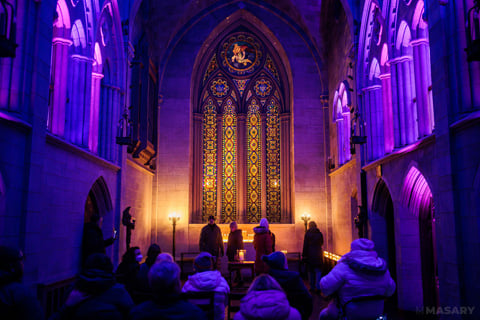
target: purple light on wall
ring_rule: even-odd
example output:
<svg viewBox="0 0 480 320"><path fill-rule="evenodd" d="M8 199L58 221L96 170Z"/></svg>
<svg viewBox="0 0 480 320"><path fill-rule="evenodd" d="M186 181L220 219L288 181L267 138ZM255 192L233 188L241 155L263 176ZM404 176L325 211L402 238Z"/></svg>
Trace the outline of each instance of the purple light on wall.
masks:
<svg viewBox="0 0 480 320"><path fill-rule="evenodd" d="M405 178L403 185L402 192L402 203L408 208L410 212L419 217L420 210L428 206L430 202L433 197L431 190L425 178L421 173L416 167L412 167L409 171Z"/></svg>

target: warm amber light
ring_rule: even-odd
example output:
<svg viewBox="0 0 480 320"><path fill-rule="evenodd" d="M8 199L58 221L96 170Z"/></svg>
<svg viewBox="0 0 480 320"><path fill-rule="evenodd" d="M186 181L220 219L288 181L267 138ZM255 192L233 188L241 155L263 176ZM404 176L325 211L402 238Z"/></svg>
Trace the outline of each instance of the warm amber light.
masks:
<svg viewBox="0 0 480 320"><path fill-rule="evenodd" d="M306 213L304 213L303 215L302 213L301 219L306 222L307 221L309 221L311 217L310 218L310 214Z"/></svg>
<svg viewBox="0 0 480 320"><path fill-rule="evenodd" d="M180 215L178 215L178 214L174 212L174 213L169 214L168 217L169 221L176 222L180 220Z"/></svg>

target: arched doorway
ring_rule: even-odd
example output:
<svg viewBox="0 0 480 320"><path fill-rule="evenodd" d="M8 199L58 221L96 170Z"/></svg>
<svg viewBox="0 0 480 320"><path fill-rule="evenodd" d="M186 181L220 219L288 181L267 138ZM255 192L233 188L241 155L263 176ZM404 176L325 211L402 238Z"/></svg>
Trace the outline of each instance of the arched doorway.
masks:
<svg viewBox="0 0 480 320"><path fill-rule="evenodd" d="M376 186L372 206L373 215L370 219L372 230L372 236L379 255L387 261L389 271L393 279L397 284L396 255L395 232L394 210L392 198L388 188L384 180L380 179ZM389 300L392 304L396 305L398 301L397 292L396 290L394 294Z"/></svg>
<svg viewBox="0 0 480 320"><path fill-rule="evenodd" d="M409 212L418 218L419 244L419 251L421 266L421 274L423 294L423 303L425 307L439 307L439 292L438 269L438 264L436 252L435 224L433 196L427 181L423 175L414 165L410 169L404 181L402 195L402 202Z"/></svg>

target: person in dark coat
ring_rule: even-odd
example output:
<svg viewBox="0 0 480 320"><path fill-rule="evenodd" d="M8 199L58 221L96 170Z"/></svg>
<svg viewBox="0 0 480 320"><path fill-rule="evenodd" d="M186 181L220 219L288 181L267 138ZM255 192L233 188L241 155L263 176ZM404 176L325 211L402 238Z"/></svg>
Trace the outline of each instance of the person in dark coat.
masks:
<svg viewBox="0 0 480 320"><path fill-rule="evenodd" d="M208 220L208 224L202 228L199 243L199 248L200 252L209 252L215 259L215 268L218 268L219 261L219 257L224 256L224 249L222 237L220 228L215 224L215 216L209 216Z"/></svg>
<svg viewBox="0 0 480 320"><path fill-rule="evenodd" d="M82 262L84 263L88 257L90 255L94 253L106 253L105 248L113 244L116 238L116 233L113 237L106 239L103 238L103 233L101 227L103 221L103 217L98 213L94 213L91 217L89 222L85 223L83 231L82 246Z"/></svg>
<svg viewBox="0 0 480 320"><path fill-rule="evenodd" d="M278 282L285 292L290 305L291 306L300 312L302 319L308 319L312 313L313 307L312 298L298 272L288 271L288 266L286 257L284 253L278 251L270 254L262 256L262 259L270 268L268 273Z"/></svg>
<svg viewBox="0 0 480 320"><path fill-rule="evenodd" d="M267 255L273 252L273 241L271 232L269 230L269 226L267 218L262 218L259 226L254 228L254 238L253 242L254 248L256 252L255 267L254 265L256 275L268 272L268 267L262 260L262 255Z"/></svg>
<svg viewBox="0 0 480 320"><path fill-rule="evenodd" d="M242 230L238 228L237 223L234 221L230 223L230 229L231 231L228 238L227 249L227 253L228 261L234 261L238 250L240 250L244 249Z"/></svg>
<svg viewBox="0 0 480 320"><path fill-rule="evenodd" d="M131 207L129 206L123 211L122 218L122 223L126 228L126 249L130 248L132 230L135 228L135 220L130 213L130 211Z"/></svg>
<svg viewBox="0 0 480 320"><path fill-rule="evenodd" d="M176 263L168 261L162 261L153 265L150 270L148 275L150 287L152 288L153 298L133 308L130 313L130 320L137 320L169 319L180 320L189 320L191 319L206 320L207 318L203 310L189 302L180 298L181 289L180 274L180 269Z"/></svg>
<svg viewBox="0 0 480 320"><path fill-rule="evenodd" d="M129 313L134 304L130 296L123 285L116 283L113 271L113 266L109 257L101 253L94 253L88 257L83 269L78 276L73 289L68 296L66 302L59 312L52 317L51 320L75 320L86 319L90 320L111 319L127 319Z"/></svg>
<svg viewBox="0 0 480 320"><path fill-rule="evenodd" d="M116 271L116 277L118 282L124 284L129 294L133 297L138 287L137 275L139 271L140 267L140 262L142 261L143 257L139 248L140 247L130 247L125 253L122 257L122 261L119 265Z"/></svg>
<svg viewBox="0 0 480 320"><path fill-rule="evenodd" d="M309 224L309 228L304 237L303 251L302 256L307 265L309 275L310 287L310 291L319 291L320 287L319 283L321 278L322 273L323 257L323 252L322 248L324 240L323 239L323 235L317 227L316 223L312 220Z"/></svg>
<svg viewBox="0 0 480 320"><path fill-rule="evenodd" d="M151 244L147 252L147 257L145 262L141 264L137 276L137 281L138 281L135 292L134 300L137 304L144 301L148 300L149 296L151 293L151 289L148 282L148 273L152 265L155 263L158 256L161 252L161 249L159 245L154 243L155 244Z"/></svg>
<svg viewBox="0 0 480 320"><path fill-rule="evenodd" d="M5 319L34 320L43 320L45 316L38 300L31 290L21 283L23 275L23 255L22 251L6 246L0 246L0 318Z"/></svg>

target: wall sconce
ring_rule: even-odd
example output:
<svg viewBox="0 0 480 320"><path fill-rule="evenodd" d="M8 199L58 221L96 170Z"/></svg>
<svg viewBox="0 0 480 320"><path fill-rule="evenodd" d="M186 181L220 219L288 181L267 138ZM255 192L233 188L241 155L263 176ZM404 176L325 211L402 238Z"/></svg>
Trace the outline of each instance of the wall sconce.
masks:
<svg viewBox="0 0 480 320"><path fill-rule="evenodd" d="M116 143L120 145L126 145L131 146L133 145L133 141L132 122L129 118L129 114L127 109L125 108L124 112L119 122L117 129Z"/></svg>
<svg viewBox="0 0 480 320"><path fill-rule="evenodd" d="M305 232L307 232L308 221L310 220L310 214L305 213L303 214L302 214L301 218L304 222Z"/></svg>
<svg viewBox="0 0 480 320"><path fill-rule="evenodd" d="M173 222L172 223L173 230L172 235L172 254L175 260L175 241L176 225L177 221L181 220L180 219L180 216L175 213L171 213L168 217L169 221Z"/></svg>
<svg viewBox="0 0 480 320"><path fill-rule="evenodd" d="M480 0L474 0L474 6L468 10L467 23L466 27L467 43L467 47L465 50L467 53L467 61L480 61L480 23L479 19L480 11Z"/></svg>
<svg viewBox="0 0 480 320"><path fill-rule="evenodd" d="M0 0L0 57L9 57L14 58L16 55L16 48L19 46L15 43L16 37L16 29L15 14L13 5L6 0Z"/></svg>

